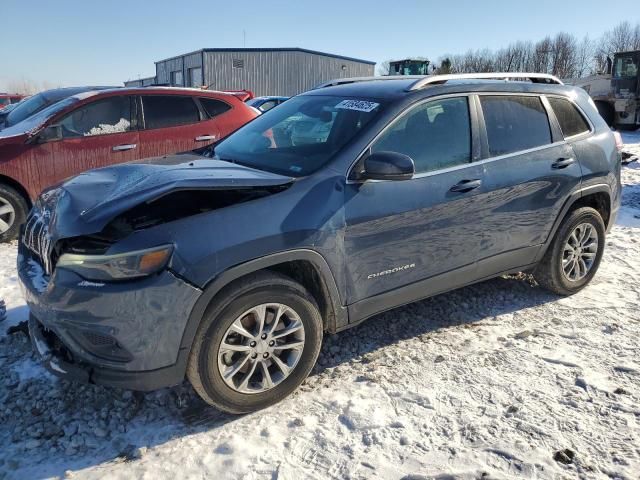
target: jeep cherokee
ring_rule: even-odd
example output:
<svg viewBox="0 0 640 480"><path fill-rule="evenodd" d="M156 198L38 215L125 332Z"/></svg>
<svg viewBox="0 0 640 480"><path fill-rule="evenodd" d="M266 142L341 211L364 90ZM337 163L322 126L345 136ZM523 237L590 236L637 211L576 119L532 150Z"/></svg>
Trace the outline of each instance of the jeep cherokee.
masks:
<svg viewBox="0 0 640 480"><path fill-rule="evenodd" d="M71 379L146 391L180 383L186 376L206 403L239 414L271 405L292 392L310 372L318 356L323 334L341 331L385 310L499 275L522 271L532 272L540 285L560 295L571 295L586 286L599 268L605 241L620 204L620 158L615 138L584 91L565 85L549 75L511 74L341 79L298 96L263 114L224 140L197 152L151 159L89 171L44 191L29 215L19 244L18 269L29 311L32 344L52 372Z"/></svg>

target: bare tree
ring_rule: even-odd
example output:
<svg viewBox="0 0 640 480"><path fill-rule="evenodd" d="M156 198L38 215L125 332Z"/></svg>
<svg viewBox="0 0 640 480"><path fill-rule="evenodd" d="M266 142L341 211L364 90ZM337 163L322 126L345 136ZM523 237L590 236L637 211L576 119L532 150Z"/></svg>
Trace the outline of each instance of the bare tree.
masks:
<svg viewBox="0 0 640 480"><path fill-rule="evenodd" d="M434 74L448 74L453 73L453 65L451 59L447 57L443 57L445 58L441 59L439 63L440 63L439 67L435 68Z"/></svg>
<svg viewBox="0 0 640 480"><path fill-rule="evenodd" d="M561 78L569 78L573 77L576 69L576 57L577 43L575 37L567 33L561 32L554 37L551 43L550 68L547 72Z"/></svg>
<svg viewBox="0 0 640 480"><path fill-rule="evenodd" d="M390 74L390 61L392 60L387 60L377 64L376 71L377 75L381 76L385 76Z"/></svg>
<svg viewBox="0 0 640 480"><path fill-rule="evenodd" d="M553 36L549 35L536 43L516 41L497 51L491 51L486 49L470 50L463 54L445 55L440 59L440 65L446 59L450 61L446 69L452 73L468 73L498 71L514 72L519 71L529 71L543 73L550 73L562 78L574 78L604 71L608 57L612 57L615 52L631 50L640 50L640 23L633 25L628 22L622 22L606 33L599 40L593 40L586 36L581 40L568 33L561 32Z"/></svg>
<svg viewBox="0 0 640 480"><path fill-rule="evenodd" d="M606 32L603 37L602 46L607 54L611 55L616 52L631 50L640 48L640 23L633 26L627 21L624 21L616 26L610 31Z"/></svg>
<svg viewBox="0 0 640 480"><path fill-rule="evenodd" d="M38 82L22 77L19 79L12 79L6 82L6 90L11 93L16 93L24 95L32 95L41 91L55 88L54 84L48 81Z"/></svg>
<svg viewBox="0 0 640 480"><path fill-rule="evenodd" d="M617 25L611 30L606 32L598 41L594 43L593 49L594 71L599 72L605 72L607 65L607 58L611 59L616 52L620 52L632 50L640 50L640 22L632 26L627 20Z"/></svg>
<svg viewBox="0 0 640 480"><path fill-rule="evenodd" d="M595 55L595 49L594 44L587 34L577 46L576 52L575 71L573 77L579 78L595 73L594 63Z"/></svg>

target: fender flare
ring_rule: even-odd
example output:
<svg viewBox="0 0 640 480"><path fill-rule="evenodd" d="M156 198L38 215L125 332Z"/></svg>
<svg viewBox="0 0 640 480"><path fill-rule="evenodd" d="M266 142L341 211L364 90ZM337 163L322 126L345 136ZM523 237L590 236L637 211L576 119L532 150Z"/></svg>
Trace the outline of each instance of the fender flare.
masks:
<svg viewBox="0 0 640 480"><path fill-rule="evenodd" d="M297 249L272 254L239 264L224 271L209 282L190 313L182 339L180 349L185 350L189 353L196 333L201 321L213 299L221 290L232 282L251 273L291 261L302 260L311 262L319 272L323 284L323 288L329 301L331 313L324 328L333 331L348 323L347 309L342 305L340 295L334 275L324 257L318 252L308 249Z"/></svg>
<svg viewBox="0 0 640 480"><path fill-rule="evenodd" d="M598 193L607 193L610 199L610 203L609 207L612 214L613 213L612 196L611 187L607 184L603 183L588 186L574 191L565 202L551 229L547 238L543 244L536 257L535 262L540 261L543 257L554 238L556 233L562 222L574 204L582 198L591 194ZM608 229L611 223L611 217L609 220L609 225L606 226L608 231Z"/></svg>

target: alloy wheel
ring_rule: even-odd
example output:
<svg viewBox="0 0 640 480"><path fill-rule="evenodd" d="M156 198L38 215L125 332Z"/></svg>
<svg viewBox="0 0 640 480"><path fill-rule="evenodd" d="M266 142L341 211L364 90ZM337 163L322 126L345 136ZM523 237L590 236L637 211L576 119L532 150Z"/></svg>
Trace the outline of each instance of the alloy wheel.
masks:
<svg viewBox="0 0 640 480"><path fill-rule="evenodd" d="M5 198L0 196L0 234L6 233L14 224L16 215L15 210L12 204Z"/></svg>
<svg viewBox="0 0 640 480"><path fill-rule="evenodd" d="M570 281L574 282L584 279L593 266L598 252L598 234L596 228L589 223L582 223L575 227L564 246L562 257L562 269L565 276Z"/></svg>
<svg viewBox="0 0 640 480"><path fill-rule="evenodd" d="M266 303L254 307L246 311L235 320L227 330L219 347L217 360L219 371L225 383L236 392L247 394L259 393L272 389L286 379L293 371L301 358L305 342L305 330L300 316L289 306L278 303Z"/></svg>

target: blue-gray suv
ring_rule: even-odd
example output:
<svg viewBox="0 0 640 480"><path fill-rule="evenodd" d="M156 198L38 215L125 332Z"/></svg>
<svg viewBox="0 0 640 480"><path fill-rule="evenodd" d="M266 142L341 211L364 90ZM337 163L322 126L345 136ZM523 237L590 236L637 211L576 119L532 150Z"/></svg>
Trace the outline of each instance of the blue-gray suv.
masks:
<svg viewBox="0 0 640 480"><path fill-rule="evenodd" d="M549 75L511 74L340 79L291 99L239 129L227 139L202 150L89 171L44 191L29 215L21 237L18 260L19 276L30 311L30 332L34 346L51 372L70 379L148 391L182 382L186 376L205 401L231 413L247 412L270 405L292 392L310 372L318 356L324 333L339 332L385 310L499 275L531 271L540 285L562 296L578 292L594 277L602 257L606 233L613 224L620 204L620 156L616 140L585 91L565 86Z"/></svg>

